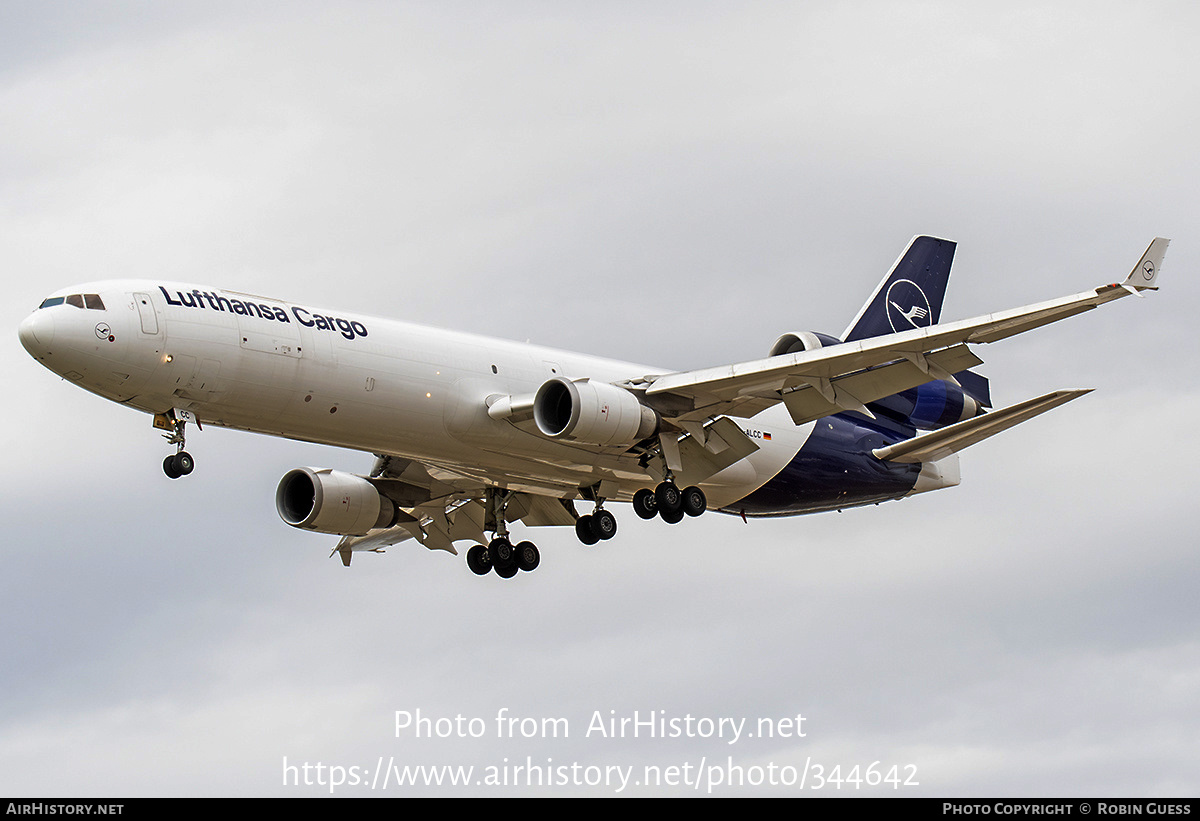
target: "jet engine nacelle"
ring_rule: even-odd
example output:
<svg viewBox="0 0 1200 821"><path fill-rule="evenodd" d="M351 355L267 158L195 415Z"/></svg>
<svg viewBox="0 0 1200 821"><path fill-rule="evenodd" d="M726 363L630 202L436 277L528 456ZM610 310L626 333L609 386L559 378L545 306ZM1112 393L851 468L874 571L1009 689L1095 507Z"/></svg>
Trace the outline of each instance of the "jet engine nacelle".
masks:
<svg viewBox="0 0 1200 821"><path fill-rule="evenodd" d="M373 528L390 526L396 518L396 508L392 501L381 495L375 487L363 477L325 468L297 468L287 473L280 481L276 495L277 510L284 522L298 528L339 535L363 535Z"/></svg>
<svg viewBox="0 0 1200 821"><path fill-rule="evenodd" d="M597 445L629 446L654 434L658 429L659 417L653 410L641 404L632 392L615 385L587 380L573 381L563 378L554 378L543 384L536 393L533 409L535 422L540 432L550 438L584 442Z"/></svg>
<svg viewBox="0 0 1200 821"><path fill-rule="evenodd" d="M770 350L769 356L775 356L813 350L832 345L840 344L841 340L829 335L817 332L804 331L786 333L778 338Z"/></svg>

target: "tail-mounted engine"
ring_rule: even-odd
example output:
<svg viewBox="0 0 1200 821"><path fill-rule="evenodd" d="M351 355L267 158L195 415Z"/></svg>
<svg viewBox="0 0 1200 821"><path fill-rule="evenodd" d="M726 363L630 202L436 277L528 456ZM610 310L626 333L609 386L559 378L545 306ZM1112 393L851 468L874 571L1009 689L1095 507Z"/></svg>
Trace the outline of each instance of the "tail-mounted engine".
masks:
<svg viewBox="0 0 1200 821"><path fill-rule="evenodd" d="M790 332L779 337L770 350L769 356L775 356L813 350L832 345L840 344L841 340L826 334L808 331Z"/></svg>
<svg viewBox="0 0 1200 821"><path fill-rule="evenodd" d="M536 393L533 406L534 419L539 431L547 437L597 445L630 446L656 433L660 422L656 412L642 404L633 393L616 385L588 380L573 381L563 378L554 378L543 384Z"/></svg>
<svg viewBox="0 0 1200 821"><path fill-rule="evenodd" d="M934 380L912 389L881 399L871 404L873 408L919 429L928 430L937 429L981 415L984 411L981 403L964 391L961 386L945 380Z"/></svg>
<svg viewBox="0 0 1200 821"><path fill-rule="evenodd" d="M381 495L371 482L363 477L325 468L298 468L286 473L277 487L276 502L278 513L287 524L298 528L339 535L363 535L373 528L390 526L396 518L396 508L392 501Z"/></svg>

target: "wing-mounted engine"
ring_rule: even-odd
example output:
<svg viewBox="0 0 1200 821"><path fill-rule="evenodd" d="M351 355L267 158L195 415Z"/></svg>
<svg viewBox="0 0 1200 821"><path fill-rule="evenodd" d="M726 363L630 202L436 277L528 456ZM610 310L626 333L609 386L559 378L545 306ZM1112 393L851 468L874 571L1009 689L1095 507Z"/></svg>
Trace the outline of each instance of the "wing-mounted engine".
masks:
<svg viewBox="0 0 1200 821"><path fill-rule="evenodd" d="M532 408L537 429L546 437L604 446L629 446L655 434L660 426L660 418L654 410L644 405L634 393L616 385L586 379L574 381L563 378L554 378L543 384L535 395Z"/></svg>
<svg viewBox="0 0 1200 821"><path fill-rule="evenodd" d="M297 468L287 473L280 481L276 495L277 510L282 519L291 526L318 532L342 535L363 535L374 528L387 527L395 523L398 512L393 502L382 495L370 481L363 477L326 468Z"/></svg>
<svg viewBox="0 0 1200 821"><path fill-rule="evenodd" d="M770 350L768 355L772 357L782 355L814 350L842 343L838 338L823 333L808 331L786 333L779 337Z"/></svg>

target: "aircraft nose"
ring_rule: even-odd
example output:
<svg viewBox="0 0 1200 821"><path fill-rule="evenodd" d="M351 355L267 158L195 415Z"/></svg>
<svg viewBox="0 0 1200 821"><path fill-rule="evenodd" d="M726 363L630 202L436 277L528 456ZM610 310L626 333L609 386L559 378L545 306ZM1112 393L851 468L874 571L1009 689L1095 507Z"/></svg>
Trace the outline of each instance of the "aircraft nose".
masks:
<svg viewBox="0 0 1200 821"><path fill-rule="evenodd" d="M35 357L44 352L54 339L54 318L51 312L39 309L22 321L19 327L19 338L24 348Z"/></svg>

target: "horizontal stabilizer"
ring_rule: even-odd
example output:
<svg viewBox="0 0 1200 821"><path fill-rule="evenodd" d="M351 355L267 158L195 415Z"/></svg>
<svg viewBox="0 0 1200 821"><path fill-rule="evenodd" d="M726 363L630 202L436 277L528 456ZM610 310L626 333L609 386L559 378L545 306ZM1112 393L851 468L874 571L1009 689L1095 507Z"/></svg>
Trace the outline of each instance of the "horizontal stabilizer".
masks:
<svg viewBox="0 0 1200 821"><path fill-rule="evenodd" d="M1083 395L1089 393L1088 389L1058 391L949 426L914 438L872 451L875 456L881 460L905 463L931 462L939 460Z"/></svg>

